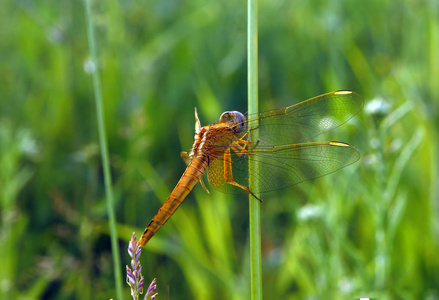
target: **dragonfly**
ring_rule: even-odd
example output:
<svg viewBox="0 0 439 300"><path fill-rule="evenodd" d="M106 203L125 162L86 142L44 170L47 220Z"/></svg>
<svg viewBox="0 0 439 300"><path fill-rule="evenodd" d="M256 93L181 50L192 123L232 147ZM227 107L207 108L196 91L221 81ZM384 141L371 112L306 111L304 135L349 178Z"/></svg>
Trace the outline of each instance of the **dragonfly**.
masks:
<svg viewBox="0 0 439 300"><path fill-rule="evenodd" d="M222 114L218 123L202 127L195 108L195 134L192 149L188 152L180 152L187 164L187 168L169 197L146 228L138 244L144 246L175 212L199 181L204 190L209 192L202 179L206 171L209 183L217 190L227 193L247 193L260 200L256 194L277 190L332 173L357 161L360 157L359 151L354 147L346 143L333 141L310 142L315 138L342 125L358 113L363 108L363 99L353 91L336 91L318 96L288 107L268 111L246 117L242 113L235 111L227 111ZM257 193L251 187L252 176L258 183ZM249 165L256 165L256 168L249 169Z"/></svg>

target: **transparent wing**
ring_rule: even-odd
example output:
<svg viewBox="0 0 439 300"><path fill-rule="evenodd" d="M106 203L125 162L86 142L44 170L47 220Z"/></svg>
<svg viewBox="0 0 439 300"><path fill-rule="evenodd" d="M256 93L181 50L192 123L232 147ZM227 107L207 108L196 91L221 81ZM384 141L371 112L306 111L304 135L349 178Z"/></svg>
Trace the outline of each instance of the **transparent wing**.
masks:
<svg viewBox="0 0 439 300"><path fill-rule="evenodd" d="M259 182L261 193L284 188L308 180L314 179L329 174L353 163L359 159L360 155L357 149L347 144L336 142L318 142L272 147L266 147L258 146L251 155L238 155L232 151L231 156L231 163L233 178L238 184L249 187L249 180L248 163L250 159L258 162L259 168L258 172L254 174ZM225 160L221 157L211 162L208 169L208 180L213 187L225 193L247 193L240 188L227 183L224 176Z"/></svg>
<svg viewBox="0 0 439 300"><path fill-rule="evenodd" d="M259 139L259 146L271 146L286 145L306 142L310 142L314 138L323 133L338 127L347 121L359 112L363 106L363 99L357 94L350 91L337 91L318 96L294 105L285 108L268 111L257 115L249 115L246 126L246 128L250 128L250 136L254 130L258 129Z"/></svg>

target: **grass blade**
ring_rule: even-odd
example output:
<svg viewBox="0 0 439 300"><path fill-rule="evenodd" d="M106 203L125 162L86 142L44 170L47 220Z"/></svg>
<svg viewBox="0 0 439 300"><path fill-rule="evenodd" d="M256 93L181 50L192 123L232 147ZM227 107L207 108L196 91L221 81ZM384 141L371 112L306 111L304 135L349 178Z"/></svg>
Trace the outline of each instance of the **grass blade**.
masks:
<svg viewBox="0 0 439 300"><path fill-rule="evenodd" d="M104 172L105 187L106 193L107 211L109 218L110 233L112 249L116 292L117 298L121 300L123 299L122 288L122 278L120 259L119 250L117 240L116 222L114 208L114 200L112 188L112 182L108 154L108 149L104 123L104 115L102 105L102 96L100 82L98 74L97 61L97 55L93 25L90 0L85 0L86 17L87 27L87 33L89 46L89 50L91 55L91 60L94 67L92 74L93 86L96 108L99 135L100 147Z"/></svg>
<svg viewBox="0 0 439 300"><path fill-rule="evenodd" d="M258 112L258 57L257 38L258 34L257 29L257 0L248 0L248 25L247 29L248 39L247 53L248 61L248 113L253 114ZM249 211L250 233L250 263L251 285L251 299L262 299L261 249L260 228L260 201L249 195ZM257 173L258 169L257 163L249 163L249 187L257 196L259 192L257 177L251 175ZM252 138L252 142L256 142L258 138L257 133Z"/></svg>

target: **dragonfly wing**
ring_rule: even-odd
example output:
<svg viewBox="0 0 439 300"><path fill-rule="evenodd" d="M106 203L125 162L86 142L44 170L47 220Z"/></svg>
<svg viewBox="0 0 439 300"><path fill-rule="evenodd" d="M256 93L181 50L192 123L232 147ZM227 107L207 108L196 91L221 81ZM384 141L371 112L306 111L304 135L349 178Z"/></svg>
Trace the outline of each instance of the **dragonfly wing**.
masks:
<svg viewBox="0 0 439 300"><path fill-rule="evenodd" d="M333 142L319 142L315 143L309 143L297 144L273 147L257 147L251 155L241 155L231 154L231 165L233 178L238 184L249 187L248 166L249 159L258 162L258 172L254 174L259 182L260 188L260 192L266 192L280 189L297 184L304 181L314 179L329 174L355 162L359 159L360 155L357 149L345 143ZM225 193L246 193L245 191L226 182L224 174L224 169L226 165L223 159L219 158L211 162L208 169L208 180L213 187Z"/></svg>
<svg viewBox="0 0 439 300"><path fill-rule="evenodd" d="M317 136L323 133L331 130L345 123L362 109L364 103L360 95L350 91L338 91L324 94L285 108L269 111L248 117L248 128L251 128L250 133L257 128L259 136L259 146L269 146L286 145L298 143L308 142Z"/></svg>

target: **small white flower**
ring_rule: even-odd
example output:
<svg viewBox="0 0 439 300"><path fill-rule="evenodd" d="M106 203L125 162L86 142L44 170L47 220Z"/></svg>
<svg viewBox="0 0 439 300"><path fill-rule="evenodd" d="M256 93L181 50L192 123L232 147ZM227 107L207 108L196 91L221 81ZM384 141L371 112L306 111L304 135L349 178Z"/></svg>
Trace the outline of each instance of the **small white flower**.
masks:
<svg viewBox="0 0 439 300"><path fill-rule="evenodd" d="M381 97L376 97L367 103L365 107L365 112L371 115L378 114L387 114L390 110L390 104L385 100Z"/></svg>

